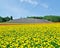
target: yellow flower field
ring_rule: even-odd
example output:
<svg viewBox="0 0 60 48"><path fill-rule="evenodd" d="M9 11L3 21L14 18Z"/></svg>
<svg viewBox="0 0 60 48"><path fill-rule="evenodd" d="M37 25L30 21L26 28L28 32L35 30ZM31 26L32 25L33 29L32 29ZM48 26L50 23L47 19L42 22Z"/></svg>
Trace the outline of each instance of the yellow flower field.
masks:
<svg viewBox="0 0 60 48"><path fill-rule="evenodd" d="M20 24L16 25L0 25L0 48L60 48L60 23L50 23L52 24L46 23L45 24L43 23L41 24L22 24L18 25Z"/></svg>

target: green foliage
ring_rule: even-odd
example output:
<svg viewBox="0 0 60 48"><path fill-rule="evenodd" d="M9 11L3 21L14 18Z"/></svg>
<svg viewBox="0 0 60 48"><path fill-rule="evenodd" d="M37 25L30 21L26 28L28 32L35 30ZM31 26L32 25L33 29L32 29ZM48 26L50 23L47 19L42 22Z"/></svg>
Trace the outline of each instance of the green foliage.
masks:
<svg viewBox="0 0 60 48"><path fill-rule="evenodd" d="M6 47L6 48L10 48L10 44L9 43Z"/></svg>
<svg viewBox="0 0 60 48"><path fill-rule="evenodd" d="M49 15L51 16L44 16L44 19L47 19L49 21L56 22L60 22L60 16L55 16Z"/></svg>
<svg viewBox="0 0 60 48"><path fill-rule="evenodd" d="M11 17L6 16L8 17L1 17L0 15L0 22L5 22L10 20L14 20L13 19L12 15Z"/></svg>
<svg viewBox="0 0 60 48"><path fill-rule="evenodd" d="M0 22L4 21L1 19L3 19L0 15Z"/></svg>
<svg viewBox="0 0 60 48"><path fill-rule="evenodd" d="M11 15L10 19L13 20L13 17Z"/></svg>
<svg viewBox="0 0 60 48"><path fill-rule="evenodd" d="M30 17L26 17L29 18L39 19L43 19L43 17L38 17L32 16Z"/></svg>
<svg viewBox="0 0 60 48"><path fill-rule="evenodd" d="M60 45L56 44L55 42L51 42L51 46L52 45L56 48L60 48Z"/></svg>
<svg viewBox="0 0 60 48"><path fill-rule="evenodd" d="M34 16L28 17L26 18L30 18L39 19L43 19L54 22L60 22L60 16L50 15L45 16L41 17L42 16L38 17Z"/></svg>

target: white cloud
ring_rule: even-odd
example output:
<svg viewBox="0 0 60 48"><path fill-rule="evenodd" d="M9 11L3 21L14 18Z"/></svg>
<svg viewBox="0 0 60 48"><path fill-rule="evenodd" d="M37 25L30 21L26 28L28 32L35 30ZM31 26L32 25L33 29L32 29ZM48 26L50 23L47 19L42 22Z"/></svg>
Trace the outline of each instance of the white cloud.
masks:
<svg viewBox="0 0 60 48"><path fill-rule="evenodd" d="M48 9L49 8L48 4L39 2L36 0L20 0L20 2L21 2L25 3L23 2L29 3L35 6L38 5L39 5L44 8Z"/></svg>
<svg viewBox="0 0 60 48"><path fill-rule="evenodd" d="M20 2L25 2L29 3L33 5L38 5L38 2L33 0L20 0Z"/></svg>
<svg viewBox="0 0 60 48"><path fill-rule="evenodd" d="M48 4L44 3L41 3L40 5L45 8L48 9L49 8Z"/></svg>
<svg viewBox="0 0 60 48"><path fill-rule="evenodd" d="M8 13L12 15L14 18L25 17L28 15L28 16L32 14L27 10L22 8L21 8L14 6L9 6L11 5L3 7L8 11L7 13L8 15ZM14 15L15 15L15 16L14 17Z"/></svg>
<svg viewBox="0 0 60 48"><path fill-rule="evenodd" d="M5 2L3 3L5 4L1 3L3 6L0 7L3 8L4 11L2 12L4 15L5 16L10 16L11 14L14 18L25 17L31 15L33 15L33 13L32 13L28 10L18 6L12 4L12 6L8 1L7 3ZM14 3L15 3L15 2L14 1Z"/></svg>

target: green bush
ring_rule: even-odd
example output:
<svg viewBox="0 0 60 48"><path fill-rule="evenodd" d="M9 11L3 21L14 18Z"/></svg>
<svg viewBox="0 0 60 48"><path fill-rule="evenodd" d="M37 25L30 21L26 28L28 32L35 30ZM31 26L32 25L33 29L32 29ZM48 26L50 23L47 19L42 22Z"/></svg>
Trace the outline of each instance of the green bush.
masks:
<svg viewBox="0 0 60 48"><path fill-rule="evenodd" d="M8 17L1 17L0 15L0 22L5 22L10 20L14 20L13 19L12 15L11 17L6 16Z"/></svg>
<svg viewBox="0 0 60 48"><path fill-rule="evenodd" d="M45 16L41 17L42 16L38 17L34 16L28 17L26 18L30 18L39 19L43 19L54 22L60 22L60 16L50 15Z"/></svg>
<svg viewBox="0 0 60 48"><path fill-rule="evenodd" d="M49 21L56 22L60 22L60 16L54 16L50 15L52 16L44 16L44 20L45 19Z"/></svg>

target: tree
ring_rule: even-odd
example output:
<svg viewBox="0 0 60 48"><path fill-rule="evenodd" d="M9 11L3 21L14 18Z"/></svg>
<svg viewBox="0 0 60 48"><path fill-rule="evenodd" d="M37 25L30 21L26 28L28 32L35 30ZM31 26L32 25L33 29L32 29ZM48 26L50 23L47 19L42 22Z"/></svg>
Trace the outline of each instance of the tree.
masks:
<svg viewBox="0 0 60 48"><path fill-rule="evenodd" d="M3 22L9 21L10 19L8 16L1 19L3 19Z"/></svg>
<svg viewBox="0 0 60 48"><path fill-rule="evenodd" d="M38 17L40 16L36 16L26 17L29 18L39 19L43 19L54 22L60 22L60 16L52 15L48 15L46 16L40 17L42 16Z"/></svg>
<svg viewBox="0 0 60 48"><path fill-rule="evenodd" d="M35 17L37 16L32 16L30 17L26 17L29 18L39 19L43 19L43 17L39 16Z"/></svg>
<svg viewBox="0 0 60 48"><path fill-rule="evenodd" d="M3 21L1 15L0 18L0 22L2 22Z"/></svg>
<svg viewBox="0 0 60 48"><path fill-rule="evenodd" d="M51 15L49 16L44 16L44 19L54 22L60 22L60 16L55 16Z"/></svg>
<svg viewBox="0 0 60 48"><path fill-rule="evenodd" d="M10 20L13 20L13 17L11 15Z"/></svg>
<svg viewBox="0 0 60 48"><path fill-rule="evenodd" d="M5 22L10 20L14 20L13 19L12 15L11 17L6 16L8 17L1 17L0 15L0 22Z"/></svg>

